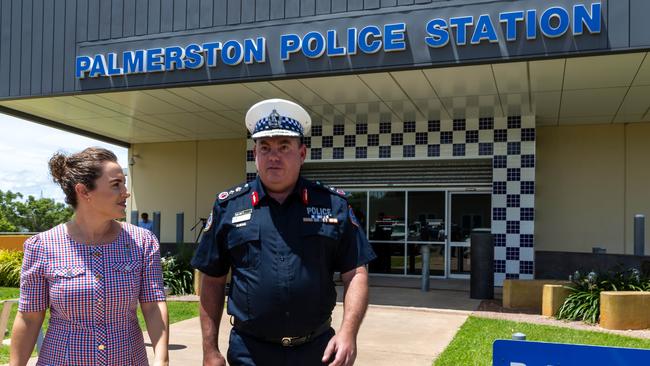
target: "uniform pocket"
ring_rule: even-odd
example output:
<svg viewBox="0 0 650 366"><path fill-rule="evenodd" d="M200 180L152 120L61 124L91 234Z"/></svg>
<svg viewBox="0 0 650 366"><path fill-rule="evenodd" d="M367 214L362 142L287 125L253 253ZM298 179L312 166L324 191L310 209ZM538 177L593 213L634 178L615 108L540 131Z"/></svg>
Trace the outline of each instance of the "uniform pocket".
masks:
<svg viewBox="0 0 650 366"><path fill-rule="evenodd" d="M333 259L341 237L338 225L317 222L315 223L304 223L301 227L301 232L303 244L302 250L304 251L303 257L308 260L318 262L323 262L332 264Z"/></svg>
<svg viewBox="0 0 650 366"><path fill-rule="evenodd" d="M259 267L261 254L261 243L259 229L254 226L239 227L241 228L234 227L228 232L227 239L227 243L233 266L242 269L254 269Z"/></svg>

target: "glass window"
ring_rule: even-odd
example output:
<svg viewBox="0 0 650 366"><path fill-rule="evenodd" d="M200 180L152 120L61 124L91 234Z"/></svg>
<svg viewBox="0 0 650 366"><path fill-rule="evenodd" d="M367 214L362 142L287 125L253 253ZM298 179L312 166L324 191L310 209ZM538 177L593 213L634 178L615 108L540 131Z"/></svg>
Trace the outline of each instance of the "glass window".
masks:
<svg viewBox="0 0 650 366"><path fill-rule="evenodd" d="M369 240L384 241L391 241L404 242L405 236L404 220L405 204L405 192L395 192L375 191L369 193L370 214L368 218L370 224L369 235Z"/></svg>
<svg viewBox="0 0 650 366"><path fill-rule="evenodd" d="M410 191L408 194L408 225L409 229L408 233L407 250L407 274L418 275L422 274L422 245L430 245L430 261L429 266L431 275L438 276L444 276L445 244L439 244L433 245L433 242L444 242L445 238L444 233L445 224L444 220L445 216L445 192L432 192Z"/></svg>
<svg viewBox="0 0 650 366"><path fill-rule="evenodd" d="M382 273L403 274L405 266L405 239L406 231L404 218L405 208L405 192L396 192L374 191L369 193L369 215L367 219L369 223L369 231L368 236L374 251L378 257L368 265L371 273Z"/></svg>
<svg viewBox="0 0 650 366"><path fill-rule="evenodd" d="M453 194L451 197L451 240L453 242L465 242L469 243L471 231L475 228L491 228L491 194Z"/></svg>
<svg viewBox="0 0 650 366"><path fill-rule="evenodd" d="M366 221L367 213L367 192L348 192L348 202L352 208L355 215L361 227L366 234L367 232L367 219Z"/></svg>

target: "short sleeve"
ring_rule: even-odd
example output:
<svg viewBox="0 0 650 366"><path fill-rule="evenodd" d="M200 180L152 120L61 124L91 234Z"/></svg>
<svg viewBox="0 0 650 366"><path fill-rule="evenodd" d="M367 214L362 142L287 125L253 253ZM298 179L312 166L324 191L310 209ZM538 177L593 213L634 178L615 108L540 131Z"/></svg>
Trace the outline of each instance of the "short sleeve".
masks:
<svg viewBox="0 0 650 366"><path fill-rule="evenodd" d="M38 236L33 236L25 241L24 246L24 256L22 264L20 279L20 296L18 310L22 312L36 312L45 311L49 306L49 288L45 269L47 265L45 261L47 257L44 252L44 248Z"/></svg>
<svg viewBox="0 0 650 366"><path fill-rule="evenodd" d="M353 213L352 208L348 208L347 220L345 220L344 225L342 238L337 251L336 262L336 270L344 273L366 264L376 258L376 256L369 243L364 232L359 226L358 222Z"/></svg>
<svg viewBox="0 0 650 366"><path fill-rule="evenodd" d="M148 230L144 230L144 252L141 283L139 299L140 303L165 301L165 297L160 254L160 248L157 238Z"/></svg>
<svg viewBox="0 0 650 366"><path fill-rule="evenodd" d="M221 222L223 215L223 209L215 202L213 209L209 217L200 242L191 263L194 268L209 276L218 277L226 275L230 268L230 263L225 246L225 242L220 232L222 227Z"/></svg>

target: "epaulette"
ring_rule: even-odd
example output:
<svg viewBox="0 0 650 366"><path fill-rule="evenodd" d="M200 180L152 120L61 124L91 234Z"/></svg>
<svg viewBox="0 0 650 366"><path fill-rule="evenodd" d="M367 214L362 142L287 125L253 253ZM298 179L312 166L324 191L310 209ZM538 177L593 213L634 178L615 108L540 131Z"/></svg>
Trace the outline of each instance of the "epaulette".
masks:
<svg viewBox="0 0 650 366"><path fill-rule="evenodd" d="M231 199L242 195L250 190L250 185L251 184L247 183L246 184L234 187L229 190L224 191L218 194L217 197L217 204L221 204Z"/></svg>
<svg viewBox="0 0 650 366"><path fill-rule="evenodd" d="M322 189L339 196L345 199L347 199L347 193L341 189L339 189L324 184L319 181L314 181L313 184L314 186Z"/></svg>

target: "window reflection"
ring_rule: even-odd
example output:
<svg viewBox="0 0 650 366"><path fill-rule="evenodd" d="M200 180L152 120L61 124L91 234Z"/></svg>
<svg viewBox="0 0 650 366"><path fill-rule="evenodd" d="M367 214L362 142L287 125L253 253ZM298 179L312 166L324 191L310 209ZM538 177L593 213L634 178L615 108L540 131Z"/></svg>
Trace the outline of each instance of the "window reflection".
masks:
<svg viewBox="0 0 650 366"><path fill-rule="evenodd" d="M477 228L487 228L491 227L491 194L453 194L451 201L452 208L451 211L451 236L450 238L452 242L469 242L472 229Z"/></svg>
<svg viewBox="0 0 650 366"><path fill-rule="evenodd" d="M406 231L404 222L405 204L405 192L397 192L375 191L369 193L369 203L370 211L368 219L370 224L369 233L369 239L377 257L369 266L370 271L374 273L387 273L404 274L405 254L404 240Z"/></svg>

